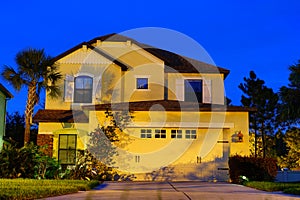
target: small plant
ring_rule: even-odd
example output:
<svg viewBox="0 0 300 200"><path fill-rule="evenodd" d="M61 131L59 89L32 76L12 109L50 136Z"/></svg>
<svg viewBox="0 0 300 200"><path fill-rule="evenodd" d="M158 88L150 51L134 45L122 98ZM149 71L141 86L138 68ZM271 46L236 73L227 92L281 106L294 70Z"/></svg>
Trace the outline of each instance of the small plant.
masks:
<svg viewBox="0 0 300 200"><path fill-rule="evenodd" d="M50 156L40 155L39 154L36 157L36 161L37 159L38 163L35 167L35 174L34 178L39 179L57 179L59 178L59 174L61 170L61 167L59 163L56 159L52 158L48 157Z"/></svg>

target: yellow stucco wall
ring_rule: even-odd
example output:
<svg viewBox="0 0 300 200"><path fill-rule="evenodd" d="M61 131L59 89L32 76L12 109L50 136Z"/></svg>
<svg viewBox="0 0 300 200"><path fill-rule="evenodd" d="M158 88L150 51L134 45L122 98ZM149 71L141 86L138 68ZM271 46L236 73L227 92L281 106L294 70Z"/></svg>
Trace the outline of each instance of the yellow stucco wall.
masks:
<svg viewBox="0 0 300 200"><path fill-rule="evenodd" d="M127 101L160 100L164 98L164 67L163 62L135 45L131 45L127 46L126 43L111 43L107 42L97 47L104 51L109 51L109 55L113 56L121 61L131 67L131 68L126 71L121 72L121 67L115 64L111 61L96 53L93 50L84 48L78 50L57 61L60 70L63 75L63 80L58 83L62 93L61 97L57 99L46 98L45 105L45 109L70 109L79 108L82 104L71 103L71 101L64 98L64 94L66 89L65 84L68 75L74 78L81 75L86 75L93 78L93 100L92 104L101 103ZM140 90L136 89L136 78L148 78L149 85L149 89L145 90Z"/></svg>
<svg viewBox="0 0 300 200"><path fill-rule="evenodd" d="M249 155L249 139L247 123L248 115L246 112L226 112L228 113L216 112L212 113L208 112L164 112L163 114L157 111L146 112L145 110L141 112L134 112L133 124L137 124L130 128L126 129L126 132L132 136L133 142L127 147L130 151L144 153L153 151L159 149L168 144L172 140L170 136L171 132L170 129L180 129L184 130L189 129L197 129L197 141L202 142L201 138L205 135L217 132L220 136L218 137L223 140L223 134L228 134L224 140L228 140L230 144L230 154L232 155L236 154ZM39 133L44 134L51 134L59 130L75 128L89 132L93 131L98 125L104 124L106 120L104 112L98 112L90 111L90 124L78 123L74 124L52 123L40 123L39 128ZM146 129L144 128L152 129L152 135L155 129L167 129L167 139L153 138L148 138L146 139L140 138L140 129ZM240 143L234 142L234 138L237 131L241 131L244 136L244 142ZM82 141L88 141L85 134L80 133L79 137L83 137ZM221 123L230 126L223 129L220 126ZM198 122L200 127L196 127ZM212 127L209 130L208 126ZM135 128L134 126L139 126Z"/></svg>
<svg viewBox="0 0 300 200"><path fill-rule="evenodd" d="M176 112L142 111L137 111L133 113L133 121L131 124L131 128L127 128L125 131L132 137L132 141L126 148L130 151L136 153L148 153L162 148L170 143L173 139L171 139L171 129L180 129L184 130L189 129L197 129L197 139L192 143L198 147L194 148L200 148L205 137L210 135L208 134L216 134L214 143L212 145L214 146L218 140L225 140L229 142L230 146L230 154L232 155L236 154L245 155L249 155L249 148L248 119L248 112L226 112L228 113L220 112ZM154 136L154 129L167 129L167 139L157 138L140 138L140 129L151 129ZM90 111L90 119L91 123L90 128L92 131L99 124L104 124L106 120L104 112L98 112ZM243 142L235 142L235 135L239 130L244 134ZM182 140L187 140L183 138Z"/></svg>
<svg viewBox="0 0 300 200"><path fill-rule="evenodd" d="M224 78L223 74L219 74L191 73L169 73L167 74L168 90L168 98L171 100L175 100L179 97L176 96L177 92L177 91L180 87L182 91L183 94L184 92L184 80L189 79L200 79L204 81L202 82L209 81L210 81L211 85L211 98L212 96L211 102L215 104L224 104ZM178 84L180 84L179 86L178 88Z"/></svg>

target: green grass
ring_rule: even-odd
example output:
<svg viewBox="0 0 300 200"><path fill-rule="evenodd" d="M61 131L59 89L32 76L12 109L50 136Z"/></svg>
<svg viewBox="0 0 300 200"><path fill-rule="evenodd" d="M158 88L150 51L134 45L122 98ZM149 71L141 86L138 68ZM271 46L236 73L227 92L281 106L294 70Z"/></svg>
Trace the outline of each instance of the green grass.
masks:
<svg viewBox="0 0 300 200"><path fill-rule="evenodd" d="M243 185L257 189L271 192L276 191L283 191L284 193L300 195L300 183L284 183L268 182L264 182L252 181L250 182L245 182L245 184Z"/></svg>
<svg viewBox="0 0 300 200"><path fill-rule="evenodd" d="M22 179L0 179L0 200L5 199L11 200L28 199L32 199L43 198L53 196L63 195L66 194L75 193L79 191L86 191L91 189L100 183L97 181L91 181L69 180L44 180Z"/></svg>
<svg viewBox="0 0 300 200"><path fill-rule="evenodd" d="M288 188L283 190L284 193L292 194L296 195L300 195L300 187L296 188Z"/></svg>

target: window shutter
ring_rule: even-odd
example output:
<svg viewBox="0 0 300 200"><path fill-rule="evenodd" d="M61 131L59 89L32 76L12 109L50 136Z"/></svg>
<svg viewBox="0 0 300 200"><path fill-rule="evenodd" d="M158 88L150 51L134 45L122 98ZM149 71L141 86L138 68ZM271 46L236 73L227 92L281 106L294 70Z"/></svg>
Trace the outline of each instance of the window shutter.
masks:
<svg viewBox="0 0 300 200"><path fill-rule="evenodd" d="M74 90L74 77L71 75L66 75L64 86L64 101L67 102L73 102Z"/></svg>
<svg viewBox="0 0 300 200"><path fill-rule="evenodd" d="M94 78L93 83L93 97L95 98L92 98L99 102L101 98L101 87L102 89L101 84L101 79L99 78Z"/></svg>
<svg viewBox="0 0 300 200"><path fill-rule="evenodd" d="M176 94L177 100L182 101L184 101L184 80L182 79L177 79L176 82Z"/></svg>
<svg viewBox="0 0 300 200"><path fill-rule="evenodd" d="M212 95L211 91L212 93L211 86L211 80L203 80L203 103L211 104L212 102Z"/></svg>

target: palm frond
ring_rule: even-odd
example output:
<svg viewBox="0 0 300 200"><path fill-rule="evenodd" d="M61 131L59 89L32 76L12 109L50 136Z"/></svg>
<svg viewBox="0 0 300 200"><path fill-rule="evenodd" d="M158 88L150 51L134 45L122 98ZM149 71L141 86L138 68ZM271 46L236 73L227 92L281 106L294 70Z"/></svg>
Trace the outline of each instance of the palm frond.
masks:
<svg viewBox="0 0 300 200"><path fill-rule="evenodd" d="M49 81L51 81L49 82L53 85L57 83L58 81L62 79L62 76L60 72L52 72L50 73L49 73L47 77L45 79Z"/></svg>
<svg viewBox="0 0 300 200"><path fill-rule="evenodd" d="M17 72L11 67L6 65L5 64L4 69L1 74L2 77L6 80L18 91L19 91L24 84L27 84L26 80L23 79L22 74L22 73Z"/></svg>
<svg viewBox="0 0 300 200"><path fill-rule="evenodd" d="M61 96L61 91L59 87L55 85L51 85L46 87L47 95L52 98L56 98L60 96Z"/></svg>
<svg viewBox="0 0 300 200"><path fill-rule="evenodd" d="M41 81L37 83L37 92L36 90L37 95L41 95L40 94L42 90L46 90L47 86L47 83L45 81L41 80Z"/></svg>

